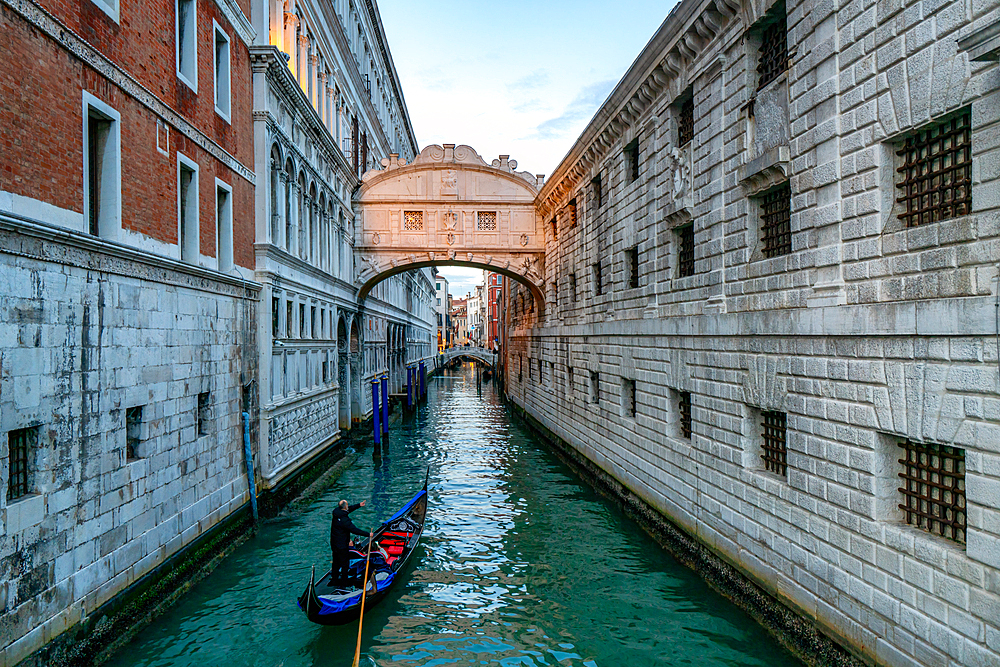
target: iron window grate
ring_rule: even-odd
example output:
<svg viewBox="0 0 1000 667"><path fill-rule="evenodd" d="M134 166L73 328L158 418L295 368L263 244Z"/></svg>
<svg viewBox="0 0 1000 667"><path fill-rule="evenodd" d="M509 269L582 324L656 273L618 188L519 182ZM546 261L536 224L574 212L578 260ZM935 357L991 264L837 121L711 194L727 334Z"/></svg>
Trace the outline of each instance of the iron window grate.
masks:
<svg viewBox="0 0 1000 667"><path fill-rule="evenodd" d="M593 195L597 209L601 207L603 203L602 182L601 175L599 174L591 180L593 191Z"/></svg>
<svg viewBox="0 0 1000 667"><path fill-rule="evenodd" d="M137 449L141 440L142 406L136 406L126 409L126 461L130 462L138 459Z"/></svg>
<svg viewBox="0 0 1000 667"><path fill-rule="evenodd" d="M623 384L625 408L629 416L634 419L637 415L636 385L636 381L632 379L624 379Z"/></svg>
<svg viewBox="0 0 1000 667"><path fill-rule="evenodd" d="M694 101L692 96L682 103L678 123L678 145L682 147L694 139Z"/></svg>
<svg viewBox="0 0 1000 667"><path fill-rule="evenodd" d="M903 472L898 473L904 484L899 489L905 501L898 506L904 511L906 523L961 543L966 542L965 454L965 450L943 445L919 443L907 440L899 444L904 453L899 463L903 465Z"/></svg>
<svg viewBox="0 0 1000 667"><path fill-rule="evenodd" d="M568 225L571 227L575 226L577 222L577 202L575 197L569 201L567 207L568 221Z"/></svg>
<svg viewBox="0 0 1000 667"><path fill-rule="evenodd" d="M37 446L37 428L31 427L22 429L13 430L8 433L9 461L9 481L7 495L7 501L14 500L28 494L30 490L29 459L29 452Z"/></svg>
<svg viewBox="0 0 1000 667"><path fill-rule="evenodd" d="M404 211L404 231L421 231L424 229L423 218L423 211Z"/></svg>
<svg viewBox="0 0 1000 667"><path fill-rule="evenodd" d="M497 215L495 211L486 212L480 210L477 214L477 231L496 231L497 227ZM555 226L553 226L553 233L555 233Z"/></svg>
<svg viewBox="0 0 1000 667"><path fill-rule="evenodd" d="M679 392L678 405L680 420L680 428L682 437L686 439L690 439L692 435L691 397L690 392Z"/></svg>
<svg viewBox="0 0 1000 667"><path fill-rule="evenodd" d="M896 171L901 176L896 188L901 192L896 201L905 208L898 216L909 228L969 214L972 207L971 172L971 110L966 110L958 116L925 129L906 139L896 153L904 162Z"/></svg>
<svg viewBox="0 0 1000 667"><path fill-rule="evenodd" d="M693 276L695 272L695 240L693 224L689 224L678 228L677 233L679 239L678 260L678 273L679 277Z"/></svg>
<svg viewBox="0 0 1000 667"><path fill-rule="evenodd" d="M640 284L640 279L639 250L637 246L631 248L627 251L627 255L629 272L629 276L628 287L631 289L637 289Z"/></svg>
<svg viewBox="0 0 1000 667"><path fill-rule="evenodd" d="M792 253L790 217L790 202L791 198L790 185L786 183L760 197L761 216L761 228L764 256L768 258Z"/></svg>
<svg viewBox="0 0 1000 667"><path fill-rule="evenodd" d="M626 174L628 182L633 182L639 178L639 140L637 136L636 138L626 145L624 150L626 161Z"/></svg>
<svg viewBox="0 0 1000 667"><path fill-rule="evenodd" d="M762 453L761 457L764 463L765 470L783 476L787 476L787 449L786 436L787 418L785 412L765 411L762 415Z"/></svg>
<svg viewBox="0 0 1000 667"><path fill-rule="evenodd" d="M787 70L788 66L788 58L786 18L784 5L782 4L775 9L777 17L762 29L757 70L759 77L757 91L761 90Z"/></svg>
<svg viewBox="0 0 1000 667"><path fill-rule="evenodd" d="M597 262L592 265L593 267L595 290L595 295L599 295L602 294L602 288L601 263Z"/></svg>

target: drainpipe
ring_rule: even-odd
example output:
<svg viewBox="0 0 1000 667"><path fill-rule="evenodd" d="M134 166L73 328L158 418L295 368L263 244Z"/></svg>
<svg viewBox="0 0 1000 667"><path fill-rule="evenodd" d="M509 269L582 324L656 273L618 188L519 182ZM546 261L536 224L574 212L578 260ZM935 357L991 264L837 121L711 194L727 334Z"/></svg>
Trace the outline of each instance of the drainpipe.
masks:
<svg viewBox="0 0 1000 667"><path fill-rule="evenodd" d="M383 375L381 382L382 398L382 431L384 435L388 435L389 407L388 374L388 373Z"/></svg>
<svg viewBox="0 0 1000 667"><path fill-rule="evenodd" d="M380 414L379 403L379 380L376 376L371 383L372 398L373 414L372 412L374 441L375 445L379 445L381 441Z"/></svg>
<svg viewBox="0 0 1000 667"><path fill-rule="evenodd" d="M243 411L242 415L244 427L243 434L245 462L247 473L253 522L257 524L259 519L256 492L255 483L254 466L250 442L250 417L249 412Z"/></svg>

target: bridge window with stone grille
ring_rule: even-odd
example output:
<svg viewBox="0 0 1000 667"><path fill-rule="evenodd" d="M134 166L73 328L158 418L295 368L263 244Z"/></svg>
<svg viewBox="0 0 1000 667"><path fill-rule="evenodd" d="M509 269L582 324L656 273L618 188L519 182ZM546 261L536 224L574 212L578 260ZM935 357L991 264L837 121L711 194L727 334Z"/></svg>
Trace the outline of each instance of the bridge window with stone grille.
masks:
<svg viewBox="0 0 1000 667"><path fill-rule="evenodd" d="M903 451L899 462L904 468L899 474L903 485L899 489L904 501L898 506L903 512L906 523L957 542L966 543L965 450L943 445L920 443L906 440L898 444Z"/></svg>
<svg viewBox="0 0 1000 667"><path fill-rule="evenodd" d="M765 470L781 476L787 476L787 418L786 413L774 411L763 411L761 415L762 458Z"/></svg>
<svg viewBox="0 0 1000 667"><path fill-rule="evenodd" d="M404 211L404 231L422 231L424 227L423 211Z"/></svg>
<svg viewBox="0 0 1000 667"><path fill-rule="evenodd" d="M898 217L908 228L970 214L972 207L971 111L967 109L953 118L926 127L901 142L896 152L902 163L897 169L897 202L901 207Z"/></svg>
<svg viewBox="0 0 1000 667"><path fill-rule="evenodd" d="M678 227L676 230L678 245L678 277L685 277L694 275L695 271L695 239L693 223Z"/></svg>
<svg viewBox="0 0 1000 667"><path fill-rule="evenodd" d="M477 214L477 231L497 231L497 213L494 211L479 211Z"/></svg>
<svg viewBox="0 0 1000 667"><path fill-rule="evenodd" d="M7 502L14 500L31 493L31 461L37 446L38 427L11 430L8 435L9 467L9 476L7 492Z"/></svg>
<svg viewBox="0 0 1000 667"><path fill-rule="evenodd" d="M790 218L790 204L791 198L790 185L786 183L759 197L760 215L760 227L763 257L769 258L792 253L792 248Z"/></svg>
<svg viewBox="0 0 1000 667"><path fill-rule="evenodd" d="M678 146L682 147L691 142L694 137L694 98L689 96L685 101L681 103L678 118Z"/></svg>
<svg viewBox="0 0 1000 667"><path fill-rule="evenodd" d="M771 11L762 28L758 62L757 66L758 80L757 91L761 90L777 78L788 69L787 24L785 7L783 1Z"/></svg>

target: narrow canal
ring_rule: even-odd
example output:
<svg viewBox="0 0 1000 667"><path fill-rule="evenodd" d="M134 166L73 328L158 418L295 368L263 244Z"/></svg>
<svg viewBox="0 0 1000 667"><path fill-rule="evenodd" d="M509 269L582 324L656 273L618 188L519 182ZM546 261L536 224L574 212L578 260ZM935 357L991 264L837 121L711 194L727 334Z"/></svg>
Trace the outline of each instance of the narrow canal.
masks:
<svg viewBox="0 0 1000 667"><path fill-rule="evenodd" d="M430 469L428 523L411 569L390 596L364 616L362 665L548 665L597 667L663 665L783 666L800 664L744 613L667 554L612 503L600 497L519 424L511 421L489 383L478 397L470 364L430 381L428 404L416 418L394 425L380 459L368 448L318 501L264 524L261 530L111 660L115 666L348 666L352 660L358 624L327 628L310 623L294 603L307 582L311 564L324 573L329 566L329 518L338 498L369 502L351 516L364 530L390 515L421 487L426 469Z"/></svg>

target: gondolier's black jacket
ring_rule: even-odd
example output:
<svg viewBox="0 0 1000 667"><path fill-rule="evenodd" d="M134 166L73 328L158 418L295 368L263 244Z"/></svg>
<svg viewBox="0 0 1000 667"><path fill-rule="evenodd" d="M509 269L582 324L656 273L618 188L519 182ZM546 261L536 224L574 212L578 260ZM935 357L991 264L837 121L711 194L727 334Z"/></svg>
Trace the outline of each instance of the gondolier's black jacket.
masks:
<svg viewBox="0 0 1000 667"><path fill-rule="evenodd" d="M362 531L355 526L349 517L349 513L354 511L360 507L360 504L350 505L346 511L338 507L333 510L330 536L331 548L335 550L343 550L348 548L351 534L367 537L368 533Z"/></svg>

